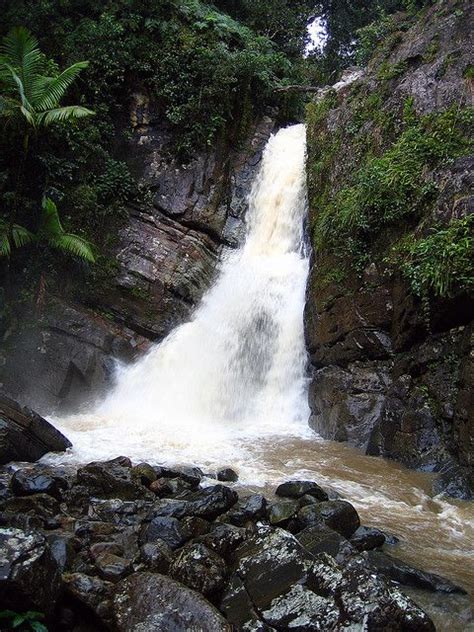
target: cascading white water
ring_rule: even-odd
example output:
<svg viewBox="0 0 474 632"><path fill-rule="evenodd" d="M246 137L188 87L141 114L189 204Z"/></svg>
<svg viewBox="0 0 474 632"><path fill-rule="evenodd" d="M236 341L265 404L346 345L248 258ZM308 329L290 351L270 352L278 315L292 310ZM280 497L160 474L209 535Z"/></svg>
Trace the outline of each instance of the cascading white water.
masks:
<svg viewBox="0 0 474 632"><path fill-rule="evenodd" d="M191 321L181 326L134 365L119 369L115 388L92 413L55 421L70 437L74 445L73 457L83 461L125 454L135 459L190 462L208 466L245 462L248 442L271 435L308 434L305 367L306 359L303 329L303 313L308 262L303 245L303 221L306 208L305 164L305 126L297 125L280 131L270 139L264 152L261 169L252 189L247 220L247 235L244 245L225 259L218 279L204 298Z"/></svg>

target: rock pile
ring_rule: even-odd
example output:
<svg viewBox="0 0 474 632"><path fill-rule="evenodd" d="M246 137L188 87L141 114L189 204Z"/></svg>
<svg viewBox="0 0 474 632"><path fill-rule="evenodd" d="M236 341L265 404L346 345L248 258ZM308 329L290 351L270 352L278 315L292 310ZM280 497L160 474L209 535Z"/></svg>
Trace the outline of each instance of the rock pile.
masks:
<svg viewBox="0 0 474 632"><path fill-rule="evenodd" d="M81 468L29 465L20 469L3 468L0 484L0 607L18 611L37 610L45 613L50 631L111 630L120 632L254 630L338 630L349 629L431 631L435 629L428 616L391 581L451 592L459 589L446 580L412 568L383 553L384 533L361 526L356 510L345 500L329 500L325 491L312 481L290 481L278 486L274 501L257 494L242 497L232 488L217 481L209 486L198 468L153 467L147 464L132 465L129 459L122 457L107 462L91 463ZM228 471L227 478L237 478Z"/></svg>

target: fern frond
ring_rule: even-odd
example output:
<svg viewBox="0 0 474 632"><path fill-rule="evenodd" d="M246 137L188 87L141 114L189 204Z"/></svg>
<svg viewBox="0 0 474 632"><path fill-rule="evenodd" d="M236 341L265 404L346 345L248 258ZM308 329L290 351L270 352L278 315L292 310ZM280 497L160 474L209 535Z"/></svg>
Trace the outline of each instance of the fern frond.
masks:
<svg viewBox="0 0 474 632"><path fill-rule="evenodd" d="M74 81L83 69L89 65L86 61L76 63L66 69L59 75L53 78L43 78L43 92L41 97L35 101L35 106L39 111L50 110L57 107L61 99L69 87Z"/></svg>
<svg viewBox="0 0 474 632"><path fill-rule="evenodd" d="M94 115L95 113L87 108L80 106L66 106L45 111L38 114L37 119L38 125L48 126L53 123L76 119Z"/></svg>

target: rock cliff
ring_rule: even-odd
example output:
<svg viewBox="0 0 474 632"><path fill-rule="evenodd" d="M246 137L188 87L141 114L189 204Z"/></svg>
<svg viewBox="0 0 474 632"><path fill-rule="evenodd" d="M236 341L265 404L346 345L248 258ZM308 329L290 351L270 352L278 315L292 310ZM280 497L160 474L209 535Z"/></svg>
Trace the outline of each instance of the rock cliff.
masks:
<svg viewBox="0 0 474 632"><path fill-rule="evenodd" d="M307 342L312 366L310 396L311 426L326 438L347 441L370 454L393 458L413 468L444 472L440 492L451 482L450 493L468 498L469 481L474 463L472 281L469 247L472 242L474 159L471 153L473 88L472 2L438 2L416 19L397 14L366 70L351 83L318 95L308 109L310 227L314 249L314 262L309 280L306 319ZM442 276L450 290L438 282Z"/></svg>
<svg viewBox="0 0 474 632"><path fill-rule="evenodd" d="M236 247L243 234L247 196L265 144L274 126L274 121L268 116L256 122L242 147L230 148L224 143L198 155L185 165L178 163L172 153L173 138L168 128L159 119L145 94L135 94L126 127L131 130L130 139L122 152L132 171L147 193L144 206L129 209L129 217L119 228L107 256L109 264L96 280L74 297L47 294L46 303L37 314L21 313L6 334L1 352L0 382L3 392L46 413L59 408L71 410L99 394L111 382L116 360L128 362L147 349L152 342L163 338L177 325L186 320L212 282L222 248Z"/></svg>

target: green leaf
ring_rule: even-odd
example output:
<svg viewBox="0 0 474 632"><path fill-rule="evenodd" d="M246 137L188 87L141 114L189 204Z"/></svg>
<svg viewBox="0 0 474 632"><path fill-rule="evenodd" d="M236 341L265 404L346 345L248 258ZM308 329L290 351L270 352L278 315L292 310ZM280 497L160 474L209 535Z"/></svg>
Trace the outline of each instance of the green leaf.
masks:
<svg viewBox="0 0 474 632"><path fill-rule="evenodd" d="M76 256L88 262L94 263L95 259L91 245L88 241L77 235L65 232L60 220L57 207L53 200L45 196L42 205L43 210L38 236L46 240L50 246L68 254Z"/></svg>
<svg viewBox="0 0 474 632"><path fill-rule="evenodd" d="M11 246L8 234L4 232L0 232L0 256L4 256L9 257L11 254ZM0 619L2 614L3 613L0 613Z"/></svg>
<svg viewBox="0 0 474 632"><path fill-rule="evenodd" d="M59 76L45 80L43 80L43 95L35 102L35 106L39 111L50 110L57 107L61 99L69 87L74 81L82 70L88 66L88 62L78 62L63 71Z"/></svg>
<svg viewBox="0 0 474 632"><path fill-rule="evenodd" d="M4 611L0 611L0 619L11 619L15 617L18 613L15 612L10 610L2 610Z"/></svg>
<svg viewBox="0 0 474 632"><path fill-rule="evenodd" d="M68 233L50 239L49 242L51 246L67 254L71 254L91 263L95 263L95 258L90 244L84 239L76 235Z"/></svg>
<svg viewBox="0 0 474 632"><path fill-rule="evenodd" d="M52 199L48 197L44 197L42 203L42 212L38 234L49 239L56 235L60 235L65 232L60 221L58 210L56 205Z"/></svg>
<svg viewBox="0 0 474 632"><path fill-rule="evenodd" d="M26 228L14 223L11 230L11 234L14 245L18 248L33 242L35 239L35 235Z"/></svg>
<svg viewBox="0 0 474 632"><path fill-rule="evenodd" d="M36 632L48 632L48 630L46 626L40 622L38 621L32 621L30 624L31 628Z"/></svg>
<svg viewBox="0 0 474 632"><path fill-rule="evenodd" d="M17 614L13 619L12 623L12 627L15 628L16 628L23 624L27 618L24 614Z"/></svg>
<svg viewBox="0 0 474 632"><path fill-rule="evenodd" d="M91 110L81 106L66 106L49 110L38 114L37 119L38 125L48 126L53 123L62 122L82 118L96 114Z"/></svg>

